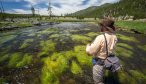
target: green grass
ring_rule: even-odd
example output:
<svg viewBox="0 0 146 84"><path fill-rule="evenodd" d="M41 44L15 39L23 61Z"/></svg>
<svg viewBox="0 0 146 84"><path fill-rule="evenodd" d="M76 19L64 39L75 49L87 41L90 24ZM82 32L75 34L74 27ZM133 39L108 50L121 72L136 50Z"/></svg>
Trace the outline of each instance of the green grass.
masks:
<svg viewBox="0 0 146 84"><path fill-rule="evenodd" d="M63 19L52 19L48 20L41 21L43 22L96 22L96 20L81 20L77 19L75 20Z"/></svg>
<svg viewBox="0 0 146 84"><path fill-rule="evenodd" d="M33 26L34 25L29 22L22 22L14 23L4 22L2 23L1 21L0 25L0 29L2 27L12 26L15 26L21 28Z"/></svg>
<svg viewBox="0 0 146 84"><path fill-rule="evenodd" d="M119 27L129 29L134 29L142 33L146 34L146 22L134 21L117 21L115 24Z"/></svg>
<svg viewBox="0 0 146 84"><path fill-rule="evenodd" d="M0 22L0 28L11 25L13 24L9 22Z"/></svg>
<svg viewBox="0 0 146 84"><path fill-rule="evenodd" d="M13 25L21 28L22 27L26 27L33 26L31 23L27 22L20 22L18 23L14 23Z"/></svg>

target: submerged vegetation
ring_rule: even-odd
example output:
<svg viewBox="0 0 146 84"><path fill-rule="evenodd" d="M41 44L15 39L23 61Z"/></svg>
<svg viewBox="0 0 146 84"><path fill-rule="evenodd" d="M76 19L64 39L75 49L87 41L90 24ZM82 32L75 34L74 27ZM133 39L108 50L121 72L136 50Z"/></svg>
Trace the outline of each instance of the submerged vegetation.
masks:
<svg viewBox="0 0 146 84"><path fill-rule="evenodd" d="M72 35L72 39L75 43L86 44L90 41L91 41L91 38L87 37L83 35Z"/></svg>
<svg viewBox="0 0 146 84"><path fill-rule="evenodd" d="M96 25L92 24L92 26L86 26L85 28L85 24L74 23L72 24L82 25L81 27L71 26L71 24L68 28L64 27L58 28L59 27L51 28L35 28L22 30L4 33L1 33L0 35L2 38L0 41L0 65L3 65L0 67L1 72L6 72L0 74L0 83L6 83L10 80L14 80L10 82L12 83L16 83L16 80L19 82L24 83L29 83L25 81L31 80L31 83L40 84L40 83L45 84L63 84L61 83L70 84L78 84L93 83L92 78L92 66L91 59L92 61L92 56L88 56L85 51L86 45L87 43L91 43L91 42L100 33L95 31L97 27ZM122 32L117 34L118 39L119 39L116 50L116 54L120 59L123 65L124 70L116 73L112 73L108 71L104 72L106 73L104 77L105 77L104 81L107 83L116 84L120 83L121 84L141 84L146 83L146 75L145 70L146 72L146 67L144 67L146 62L146 58L142 55L146 54L145 51L145 45L140 43L146 41L143 39L137 38L132 35L134 34L128 34L128 35ZM20 73L14 72L14 75L11 75L12 73L11 74L4 71L5 70L13 71L14 69ZM15 76L20 78L20 80L15 79L15 77ZM40 81L36 83L36 82L37 77ZM18 74L22 74L22 72L24 77L20 76ZM29 71L30 77L27 76ZM29 78L24 78L26 76ZM20 81L21 80L25 80L23 81L24 82ZM31 74L35 74L35 76L33 75ZM140 36L139 34L136 35ZM37 64L40 63L41 65ZM142 37L145 38L145 36ZM28 73L27 71L28 68Z"/></svg>
<svg viewBox="0 0 146 84"><path fill-rule="evenodd" d="M82 66L89 66L87 67L91 66L91 57L87 56L84 49L86 47L82 46L76 46L73 51L68 51L57 53L55 53L51 56L46 59L45 62L44 66L42 70L42 80L43 84L49 83L50 84L59 83L60 77L64 76L63 75L63 74L67 74L67 73L71 74L68 76L83 74L82 68L84 67Z"/></svg>

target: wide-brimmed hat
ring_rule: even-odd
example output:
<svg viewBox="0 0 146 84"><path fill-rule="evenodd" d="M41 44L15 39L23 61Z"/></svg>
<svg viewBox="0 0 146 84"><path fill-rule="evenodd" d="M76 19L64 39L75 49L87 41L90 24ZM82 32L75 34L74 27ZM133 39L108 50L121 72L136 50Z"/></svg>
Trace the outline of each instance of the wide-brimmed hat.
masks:
<svg viewBox="0 0 146 84"><path fill-rule="evenodd" d="M114 24L114 20L107 18L103 19L99 22L99 25L104 27L108 29L110 32L114 32L115 30Z"/></svg>

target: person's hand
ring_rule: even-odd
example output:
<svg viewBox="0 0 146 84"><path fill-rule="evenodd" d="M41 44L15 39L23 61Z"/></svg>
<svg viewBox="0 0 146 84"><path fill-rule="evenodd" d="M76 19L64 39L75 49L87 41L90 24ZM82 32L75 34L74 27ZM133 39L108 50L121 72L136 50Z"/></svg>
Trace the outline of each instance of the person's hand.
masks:
<svg viewBox="0 0 146 84"><path fill-rule="evenodd" d="M87 44L87 46L86 47L91 45L92 44Z"/></svg>

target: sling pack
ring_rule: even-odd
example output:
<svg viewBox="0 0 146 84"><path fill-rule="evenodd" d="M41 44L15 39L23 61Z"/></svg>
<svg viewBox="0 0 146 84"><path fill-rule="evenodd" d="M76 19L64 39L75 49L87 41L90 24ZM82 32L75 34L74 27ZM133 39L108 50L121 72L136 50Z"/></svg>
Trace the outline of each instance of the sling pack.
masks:
<svg viewBox="0 0 146 84"><path fill-rule="evenodd" d="M108 54L108 49L107 40L105 34L104 35L106 46L106 54L107 56L105 60L104 61L104 67L109 70L113 72L115 72L120 69L121 69L121 66L119 58L113 54Z"/></svg>

